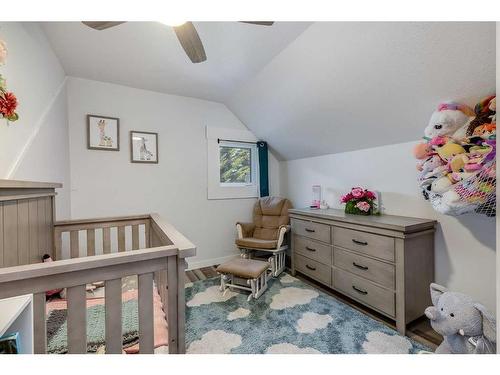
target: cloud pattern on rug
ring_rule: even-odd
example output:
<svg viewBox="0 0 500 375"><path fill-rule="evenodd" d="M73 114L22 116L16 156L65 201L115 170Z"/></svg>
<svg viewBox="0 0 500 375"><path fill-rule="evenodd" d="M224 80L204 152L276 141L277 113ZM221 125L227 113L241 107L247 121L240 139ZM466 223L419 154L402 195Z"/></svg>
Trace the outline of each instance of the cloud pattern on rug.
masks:
<svg viewBox="0 0 500 375"><path fill-rule="evenodd" d="M368 354L408 354L412 346L411 342L403 336L385 334L385 333L377 331L372 331L367 334L366 337L367 340L362 344L363 351Z"/></svg>
<svg viewBox="0 0 500 375"><path fill-rule="evenodd" d="M307 347L301 348L293 344L287 343L282 343L273 345L266 350L266 354L322 354L321 352L311 347Z"/></svg>
<svg viewBox="0 0 500 375"><path fill-rule="evenodd" d="M199 306L216 302L224 302L239 294L228 289L224 294L219 290L219 286L215 285L208 288L204 291L198 293L193 296L194 297L185 304L189 307Z"/></svg>
<svg viewBox="0 0 500 375"><path fill-rule="evenodd" d="M202 335L201 339L192 342L187 349L187 354L228 354L232 349L241 345L242 339L240 335L226 332L222 330L212 330Z"/></svg>
<svg viewBox="0 0 500 375"><path fill-rule="evenodd" d="M278 294L274 295L270 304L270 308L274 310L281 310L293 307L297 305L302 305L310 303L312 299L319 296L318 292L310 289L291 287L287 287L281 289Z"/></svg>
<svg viewBox="0 0 500 375"><path fill-rule="evenodd" d="M305 312L302 316L297 322L296 330L300 333L312 333L317 330L326 328L333 320L332 316L325 314L320 314L312 312Z"/></svg>
<svg viewBox="0 0 500 375"><path fill-rule="evenodd" d="M228 314L227 319L230 321L247 317L250 313L250 310L243 308L239 308L233 311Z"/></svg>
<svg viewBox="0 0 500 375"><path fill-rule="evenodd" d="M191 287L186 289L187 306L186 311L186 342L189 353L246 353L251 354L280 353L415 353L429 349L409 338L402 337L393 329L375 320L332 297L311 287L300 280L283 273L279 278L269 280L269 288L259 299L247 301L248 292L228 292L224 298L218 288L219 278L214 278L195 282Z"/></svg>
<svg viewBox="0 0 500 375"><path fill-rule="evenodd" d="M287 284L292 283L298 280L298 279L288 274L285 274L281 277L280 282L283 284Z"/></svg>

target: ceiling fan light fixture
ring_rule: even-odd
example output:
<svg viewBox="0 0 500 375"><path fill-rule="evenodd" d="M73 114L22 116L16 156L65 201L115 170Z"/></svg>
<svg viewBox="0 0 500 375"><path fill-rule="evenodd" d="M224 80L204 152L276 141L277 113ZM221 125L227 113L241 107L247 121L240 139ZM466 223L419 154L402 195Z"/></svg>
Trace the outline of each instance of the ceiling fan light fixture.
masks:
<svg viewBox="0 0 500 375"><path fill-rule="evenodd" d="M159 23L172 27L178 27L183 25L188 21L180 19L178 20L158 21Z"/></svg>

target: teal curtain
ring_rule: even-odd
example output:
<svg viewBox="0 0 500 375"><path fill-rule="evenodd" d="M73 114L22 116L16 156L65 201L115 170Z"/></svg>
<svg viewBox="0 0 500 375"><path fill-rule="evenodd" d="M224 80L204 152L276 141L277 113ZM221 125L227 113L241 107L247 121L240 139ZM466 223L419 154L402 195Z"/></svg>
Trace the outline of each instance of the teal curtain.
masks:
<svg viewBox="0 0 500 375"><path fill-rule="evenodd" d="M260 141L257 144L259 160L260 193L260 197L264 197L269 196L269 187L268 164L268 147L266 142Z"/></svg>

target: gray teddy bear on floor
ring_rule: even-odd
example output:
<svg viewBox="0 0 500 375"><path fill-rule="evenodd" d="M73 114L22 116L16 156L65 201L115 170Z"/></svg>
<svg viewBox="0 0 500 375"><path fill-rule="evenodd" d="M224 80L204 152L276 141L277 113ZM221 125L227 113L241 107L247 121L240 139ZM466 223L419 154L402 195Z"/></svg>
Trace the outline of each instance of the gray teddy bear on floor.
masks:
<svg viewBox="0 0 500 375"><path fill-rule="evenodd" d="M461 293L448 291L445 287L432 283L430 287L431 299L434 306L428 307L425 311L425 315L430 319L432 328L444 337L444 340L434 353L441 354L473 354L485 354L496 353L496 321L493 315L488 312L485 307L480 304L473 301L471 297Z"/></svg>

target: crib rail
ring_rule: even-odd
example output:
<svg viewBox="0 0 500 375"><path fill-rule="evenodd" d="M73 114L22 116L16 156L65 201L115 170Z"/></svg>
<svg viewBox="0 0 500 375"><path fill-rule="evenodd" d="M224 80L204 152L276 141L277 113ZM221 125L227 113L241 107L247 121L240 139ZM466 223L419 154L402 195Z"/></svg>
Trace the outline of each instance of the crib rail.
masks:
<svg viewBox="0 0 500 375"><path fill-rule="evenodd" d="M67 221L54 223L54 241L57 261L51 263L24 265L0 269L0 299L25 294L34 294L34 353L45 353L47 340L46 335L46 318L45 291L59 288L67 288L68 309L67 321L68 349L69 353L85 353L87 348L86 337L86 284L97 281L105 281L105 331L106 353L122 353L122 343L121 310L122 306L121 277L138 275L139 335L139 353L152 353L154 349L153 304L153 280L155 280L165 311L169 328L169 353L185 353L185 313L184 274L186 266L185 258L195 254L195 246L171 225L157 214L128 217ZM69 231L70 243L69 259L63 259L62 234ZM128 225L132 229L131 249L125 249L125 229ZM111 250L111 228L117 228L116 251ZM102 230L102 248L97 255L96 230ZM139 249L139 227L144 228L144 240L146 248ZM81 244L79 240L82 230L87 236L85 243Z"/></svg>

